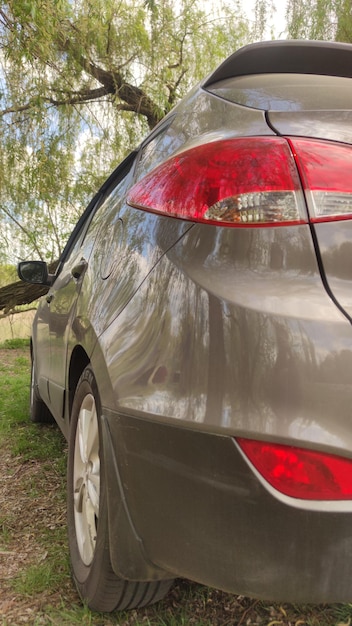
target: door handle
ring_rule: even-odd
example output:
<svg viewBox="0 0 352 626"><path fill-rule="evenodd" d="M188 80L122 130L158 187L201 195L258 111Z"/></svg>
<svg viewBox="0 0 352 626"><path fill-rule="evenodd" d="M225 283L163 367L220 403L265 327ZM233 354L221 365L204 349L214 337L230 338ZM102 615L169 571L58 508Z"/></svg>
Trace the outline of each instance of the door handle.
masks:
<svg viewBox="0 0 352 626"><path fill-rule="evenodd" d="M70 270L72 275L75 280L79 280L79 279L82 275L86 269L88 265L87 261L83 258Z"/></svg>

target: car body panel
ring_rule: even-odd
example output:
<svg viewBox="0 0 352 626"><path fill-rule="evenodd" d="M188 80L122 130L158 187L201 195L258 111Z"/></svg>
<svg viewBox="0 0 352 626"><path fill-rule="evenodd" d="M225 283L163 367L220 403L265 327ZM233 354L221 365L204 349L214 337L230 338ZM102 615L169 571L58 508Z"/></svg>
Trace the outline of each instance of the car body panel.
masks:
<svg viewBox="0 0 352 626"><path fill-rule="evenodd" d="M352 143L352 132L351 128L352 120L352 110L344 110L339 112L337 116L335 111L306 111L302 112L298 111L291 113L271 111L268 115L272 128L282 135L295 136L311 137L328 140Z"/></svg>
<svg viewBox="0 0 352 626"><path fill-rule="evenodd" d="M199 225L192 228L160 261L123 312L98 339L120 412L165 421L186 422L192 427L231 435L271 437L284 441L328 446L348 454L352 447L350 424L351 388L343 359L352 359L352 332L350 324L328 296L320 278L308 227L296 227L297 237L301 236L305 252L290 262L289 245L292 241L292 230L273 229L273 241L260 229L244 230L213 228ZM281 250L286 249L281 258L283 267L275 272L270 267L270 251L275 245ZM262 253L263 264L261 269L257 258L258 250ZM243 246L242 266L238 249ZM255 269L251 267L251 244ZM329 354L333 376L329 377ZM108 397L102 380L103 397ZM331 413L337 414L331 425ZM273 276L269 285L268 272Z"/></svg>
<svg viewBox="0 0 352 626"><path fill-rule="evenodd" d="M264 111L255 110L241 105L234 104L230 108L225 100L209 92L203 90L200 85L195 88L175 107L170 115L171 122L168 126L168 117L163 120L161 128L165 128L157 142L157 149L153 155L152 166L148 160L148 168L140 167L135 180L146 174L151 167L156 167L160 162L181 151L211 141L232 137L255 136L271 136L275 134L267 124ZM142 145L141 152L145 150Z"/></svg>
<svg viewBox="0 0 352 626"><path fill-rule="evenodd" d="M218 82L208 88L211 92L228 101L254 109L271 112L269 114L286 113L286 120L292 119L287 113L293 114L304 111L318 111L327 112L331 110L335 111L335 121L336 119L336 111L343 112L350 109L351 87L349 78L337 76L306 75L290 73L283 73L271 74L258 74L233 78Z"/></svg>
<svg viewBox="0 0 352 626"><path fill-rule="evenodd" d="M41 299L33 324L33 333L32 338L33 352L32 357L34 361L36 369L37 382L40 396L47 405L50 405L50 400L48 382L48 375L50 364L50 345L49 322L49 305L46 299ZM39 349L40 351L40 359L39 356Z"/></svg>
<svg viewBox="0 0 352 626"><path fill-rule="evenodd" d="M322 265L326 279L332 294L347 315L352 319L352 296L350 289L352 274L351 256L352 252L352 223L348 221L315 224L314 229L316 234Z"/></svg>

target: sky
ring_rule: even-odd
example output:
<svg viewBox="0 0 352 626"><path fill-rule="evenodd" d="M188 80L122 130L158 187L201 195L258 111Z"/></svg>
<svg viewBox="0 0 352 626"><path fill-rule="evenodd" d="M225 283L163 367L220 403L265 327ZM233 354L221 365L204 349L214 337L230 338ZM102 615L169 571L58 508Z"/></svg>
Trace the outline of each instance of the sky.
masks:
<svg viewBox="0 0 352 626"><path fill-rule="evenodd" d="M268 24L267 31L265 34L265 39L287 39L287 32L285 31L286 23L285 17L287 4L288 0L267 0L267 5L273 5L274 7L272 18ZM229 7L234 6L234 0L198 0L200 7L204 9L208 9L210 12L219 15L219 10L221 16L221 5L225 3ZM247 16L248 20L254 22L255 16L255 8L256 0L239 0L243 15ZM178 4L178 0L173 0L175 4Z"/></svg>
<svg viewBox="0 0 352 626"><path fill-rule="evenodd" d="M273 28L275 38L286 38L285 29L285 24L286 0L275 0L274 4L275 8L275 12L273 18L272 23L268 24L268 30L267 35L270 40L271 38L271 25ZM244 11L247 15L249 19L254 19L254 8L256 0L240 0Z"/></svg>

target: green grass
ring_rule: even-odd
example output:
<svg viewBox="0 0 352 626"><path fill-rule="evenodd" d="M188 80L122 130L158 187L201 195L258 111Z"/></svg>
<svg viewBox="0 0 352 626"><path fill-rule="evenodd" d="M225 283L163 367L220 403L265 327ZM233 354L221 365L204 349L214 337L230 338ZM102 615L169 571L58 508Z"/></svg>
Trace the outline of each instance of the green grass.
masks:
<svg viewBox="0 0 352 626"><path fill-rule="evenodd" d="M25 495L28 510L26 514L10 509L0 511L0 551L13 550L14 542L19 536L19 523L23 525L23 537L32 536L34 542L33 557L29 565L23 566L11 580L12 593L22 602L28 601L28 607L36 607L25 622L32 626L54 625L63 626L240 626L249 624L253 626L352 626L352 604L317 606L275 605L230 595L185 581L179 581L166 599L157 605L137 611L108 614L98 614L83 606L74 590L70 576L65 515L65 484L66 444L56 426L31 424L29 420L29 393L30 363L28 341L11 341L1 347L0 360L0 453L10 453L18 462L17 467L21 476L20 487ZM17 621L10 621L5 614L1 622L2 626L17 626ZM11 466L5 470L3 477L12 478L11 472L17 471ZM44 507L46 513L44 521L41 511Z"/></svg>
<svg viewBox="0 0 352 626"><path fill-rule="evenodd" d="M14 523L14 518L8 515L4 515L0 517L0 550L5 547L9 544Z"/></svg>
<svg viewBox="0 0 352 626"><path fill-rule="evenodd" d="M56 564L52 559L39 564L34 564L29 567L14 580L13 589L23 597L24 596L30 597L34 595L42 593L49 588L58 588L62 582L62 576L57 571Z"/></svg>
<svg viewBox="0 0 352 626"><path fill-rule="evenodd" d="M10 351L21 349L21 353L15 359L11 359L9 363L5 360L5 364L0 365L0 439L6 436L11 445L12 455L20 455L24 461L35 459L43 461L50 461L54 459L60 473L65 473L65 456L63 452L63 440L56 426L47 425L43 426L29 423L29 394L30 372L28 340L8 340L3 344L7 347L1 349Z"/></svg>
<svg viewBox="0 0 352 626"><path fill-rule="evenodd" d="M36 425L29 422L29 412L30 357L27 340L10 340L5 342L2 351L4 356L0 368L0 446L7 449L13 457L19 457L24 467L27 462L39 462L41 471L22 478L22 487L28 499L33 501L33 507L37 507L41 500L41 492L49 487L45 482L45 472L49 470L58 479L59 487L55 492L55 497L60 500L63 512L65 509L65 477L66 467L65 442L57 427L49 425ZM40 514L38 515L39 532L35 536L45 557L42 561L35 563L24 569L13 580L13 590L22 596L30 596L40 594L49 588L54 590L70 580L70 575L67 550L66 527L42 528L40 524ZM16 528L15 519L7 514L0 519L0 546L9 544ZM13 350L18 350L15 356Z"/></svg>
<svg viewBox="0 0 352 626"><path fill-rule="evenodd" d="M22 349L30 346L30 339L12 338L14 339L8 339L1 343L0 344L0 349Z"/></svg>
<svg viewBox="0 0 352 626"><path fill-rule="evenodd" d="M22 422L28 421L29 385L29 357L25 352L14 359L4 359L0 365L0 437L7 435Z"/></svg>
<svg viewBox="0 0 352 626"><path fill-rule="evenodd" d="M44 461L50 459L54 459L55 464L58 468L59 473L64 473L66 465L66 461L63 452L63 441L55 426L48 425L42 426L23 423L21 418L16 425L16 437L12 439L12 451L15 456L19 455L26 461L33 459Z"/></svg>

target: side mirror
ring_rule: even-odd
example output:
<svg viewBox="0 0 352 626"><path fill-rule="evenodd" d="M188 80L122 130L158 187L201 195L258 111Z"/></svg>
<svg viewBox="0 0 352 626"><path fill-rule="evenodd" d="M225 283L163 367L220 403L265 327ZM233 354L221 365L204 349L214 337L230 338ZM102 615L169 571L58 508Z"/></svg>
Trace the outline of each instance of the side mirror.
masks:
<svg viewBox="0 0 352 626"><path fill-rule="evenodd" d="M33 284L38 284L50 286L53 281L53 275L48 273L48 267L46 263L42 261L25 261L19 263L17 267L17 271L19 278L25 282Z"/></svg>

